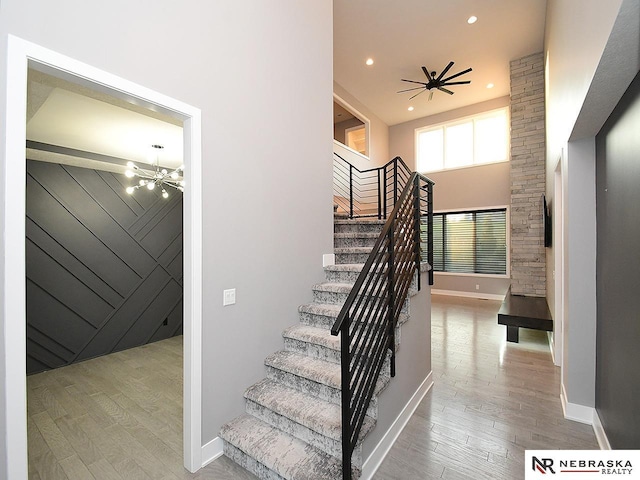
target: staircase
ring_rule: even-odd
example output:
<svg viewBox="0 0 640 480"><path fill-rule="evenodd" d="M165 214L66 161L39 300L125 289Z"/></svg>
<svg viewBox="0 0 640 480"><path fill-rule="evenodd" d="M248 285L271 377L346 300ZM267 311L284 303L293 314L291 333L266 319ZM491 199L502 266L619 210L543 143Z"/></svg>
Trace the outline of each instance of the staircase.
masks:
<svg viewBox="0 0 640 480"><path fill-rule="evenodd" d="M336 265L325 267L326 282L313 286L313 302L299 307L300 323L283 331L284 349L265 358L266 378L248 388L245 393L246 413L221 427L220 436L224 441L224 454L261 479L313 480L342 478L341 374L340 337L331 335L330 331L385 222L377 219L349 219L336 217L334 232ZM389 383L390 369L388 356L378 380L352 458L352 476L359 479L362 466L361 443L375 425L377 416L377 398ZM408 297L396 326L395 345L398 351L401 325L409 319ZM417 293L415 276L409 295Z"/></svg>

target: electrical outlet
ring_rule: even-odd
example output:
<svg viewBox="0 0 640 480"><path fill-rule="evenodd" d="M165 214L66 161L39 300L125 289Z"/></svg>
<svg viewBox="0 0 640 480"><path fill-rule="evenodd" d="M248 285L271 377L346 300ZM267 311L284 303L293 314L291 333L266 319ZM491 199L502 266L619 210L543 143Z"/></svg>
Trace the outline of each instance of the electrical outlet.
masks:
<svg viewBox="0 0 640 480"><path fill-rule="evenodd" d="M476 290L479 290L480 286L479 284L476 284L475 288L476 286Z"/></svg>
<svg viewBox="0 0 640 480"><path fill-rule="evenodd" d="M232 305L236 303L236 289L227 289L223 291L223 306Z"/></svg>

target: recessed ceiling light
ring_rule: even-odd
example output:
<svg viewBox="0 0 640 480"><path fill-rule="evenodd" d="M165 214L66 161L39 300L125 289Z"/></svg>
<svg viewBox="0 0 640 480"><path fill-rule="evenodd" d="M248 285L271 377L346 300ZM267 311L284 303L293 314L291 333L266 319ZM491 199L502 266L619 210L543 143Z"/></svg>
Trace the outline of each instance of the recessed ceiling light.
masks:
<svg viewBox="0 0 640 480"><path fill-rule="evenodd" d="M467 21L468 24L473 24L479 19L475 16L470 16Z"/></svg>
<svg viewBox="0 0 640 480"><path fill-rule="evenodd" d="M488 83L486 86L486 88L490 89L494 87L494 84L492 83Z"/></svg>
<svg viewBox="0 0 640 480"><path fill-rule="evenodd" d="M369 66L373 65L374 61L372 58L368 58L365 63Z"/></svg>
<svg viewBox="0 0 640 480"><path fill-rule="evenodd" d="M414 107L413 106L409 106L408 109L408 111L413 111L414 109Z"/></svg>

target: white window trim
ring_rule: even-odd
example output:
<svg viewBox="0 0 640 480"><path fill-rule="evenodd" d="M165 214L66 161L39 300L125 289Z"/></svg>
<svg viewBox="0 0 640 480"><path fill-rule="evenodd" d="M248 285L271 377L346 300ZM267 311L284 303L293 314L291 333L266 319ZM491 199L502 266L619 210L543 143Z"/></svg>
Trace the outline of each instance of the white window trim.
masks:
<svg viewBox="0 0 640 480"><path fill-rule="evenodd" d="M439 272L434 270L434 275L470 277L483 278L497 278L501 279L510 278L510 274L511 270L510 265L511 240L510 215L510 205L499 205L495 206L476 207L452 209L434 210L433 214L446 214L466 212L473 212L491 210L505 209L506 231L506 274L491 274L444 272Z"/></svg>
<svg viewBox="0 0 640 480"><path fill-rule="evenodd" d="M430 131L445 127L454 127L458 125L463 124L471 120L480 120L491 116L497 112L501 111L505 112L508 130L510 131L510 110L508 106L505 106L475 114L457 118L453 120L438 123L419 127L414 130L414 153L416 168L418 170L419 158L419 137L421 133ZM443 168L439 170L421 170L420 173L427 174L445 172L469 168L480 167L488 165L492 165L509 162L511 158L510 139L510 135L507 135L507 154L505 159L491 162L475 163L470 165L460 166L449 168ZM443 142L446 146L446 134ZM474 159L475 157L475 144L474 146Z"/></svg>

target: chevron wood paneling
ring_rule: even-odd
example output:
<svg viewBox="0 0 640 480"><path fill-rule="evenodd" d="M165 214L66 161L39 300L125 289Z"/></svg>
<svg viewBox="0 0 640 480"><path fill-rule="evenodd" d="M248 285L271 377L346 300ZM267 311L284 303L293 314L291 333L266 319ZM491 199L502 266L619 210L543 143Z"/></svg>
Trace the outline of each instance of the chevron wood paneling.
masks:
<svg viewBox="0 0 640 480"><path fill-rule="evenodd" d="M133 195L126 194L125 188L131 181L124 176L107 172L29 160L27 164L26 273L27 303L27 373L31 374L117 351L164 339L182 333L182 195L171 190L169 199L163 199L159 192L140 189Z"/></svg>

